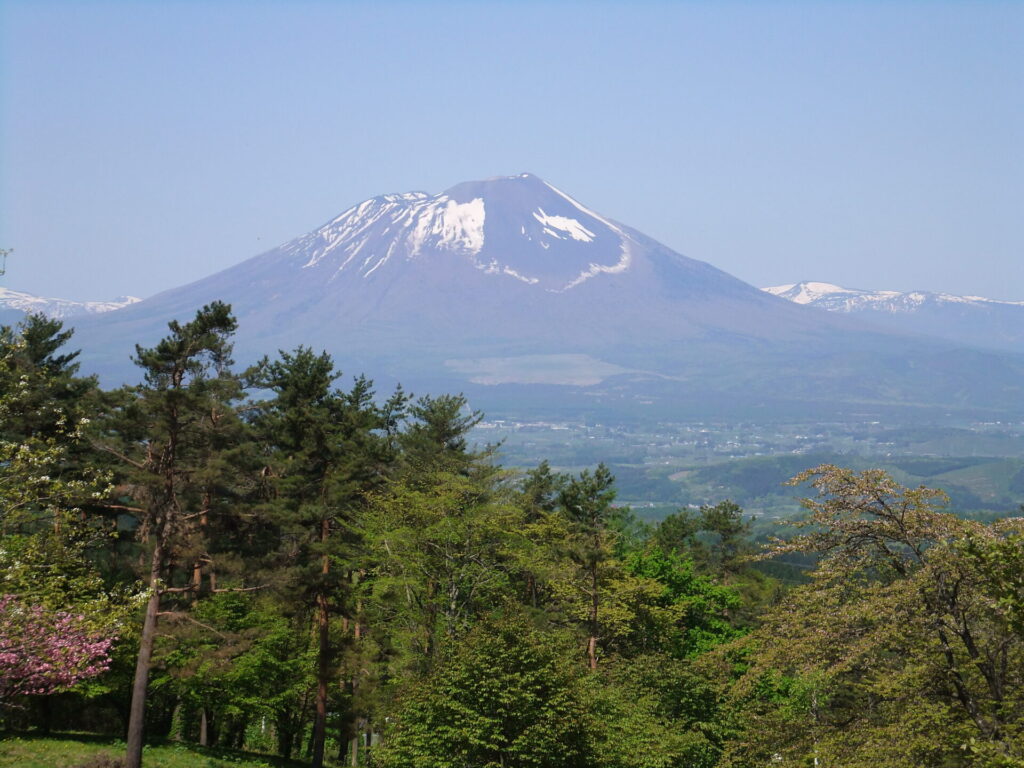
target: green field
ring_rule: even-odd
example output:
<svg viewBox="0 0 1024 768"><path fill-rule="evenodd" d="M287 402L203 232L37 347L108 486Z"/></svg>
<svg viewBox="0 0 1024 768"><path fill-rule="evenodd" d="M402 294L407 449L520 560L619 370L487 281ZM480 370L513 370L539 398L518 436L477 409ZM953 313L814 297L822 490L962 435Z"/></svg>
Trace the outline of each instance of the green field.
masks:
<svg viewBox="0 0 1024 768"><path fill-rule="evenodd" d="M124 743L85 736L61 736L39 737L21 735L17 736L0 736L0 768L77 768L81 766L91 768L113 768L121 764L116 761L124 755ZM287 768L306 764L274 757L217 749L203 749L192 745L170 744L159 746L146 746L144 754L144 765L148 768Z"/></svg>
<svg viewBox="0 0 1024 768"><path fill-rule="evenodd" d="M877 468L890 472L897 481L909 487L921 485L944 490L950 497L949 510L959 514L989 518L1015 514L1024 500L1024 460L1017 458L987 457L958 457L942 458L842 456L831 452L739 458L702 464L685 464L668 467L610 463L620 489L619 498L632 503L641 517L657 519L680 506L710 504L726 499L734 500L753 514L769 519L789 516L799 511L799 500L809 489L784 485L787 480L802 471L822 463L831 463L859 470Z"/></svg>

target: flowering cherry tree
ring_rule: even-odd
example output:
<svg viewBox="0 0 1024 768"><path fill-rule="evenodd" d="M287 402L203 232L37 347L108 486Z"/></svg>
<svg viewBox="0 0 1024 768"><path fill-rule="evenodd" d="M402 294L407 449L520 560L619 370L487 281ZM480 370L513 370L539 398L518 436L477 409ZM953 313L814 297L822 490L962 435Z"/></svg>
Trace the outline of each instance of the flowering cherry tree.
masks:
<svg viewBox="0 0 1024 768"><path fill-rule="evenodd" d="M1 595L0 600L0 700L19 695L45 695L64 690L108 670L113 639L88 626L83 616L61 611L52 611L38 605L27 605L12 595Z"/></svg>

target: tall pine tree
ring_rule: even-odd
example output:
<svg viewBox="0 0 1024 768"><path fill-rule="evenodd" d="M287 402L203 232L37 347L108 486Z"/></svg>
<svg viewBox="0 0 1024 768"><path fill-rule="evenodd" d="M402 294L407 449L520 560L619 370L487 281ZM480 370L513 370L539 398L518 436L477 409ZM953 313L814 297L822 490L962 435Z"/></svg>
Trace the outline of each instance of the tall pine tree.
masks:
<svg viewBox="0 0 1024 768"><path fill-rule="evenodd" d="M230 337L237 325L228 305L218 302L203 307L189 323L170 322L168 335L151 349L137 346L135 361L144 371L144 383L123 393L121 404L106 417L100 446L118 459L122 493L130 497L130 506L138 521L138 538L149 556L146 578L149 590L133 681L127 740L127 768L137 768L141 765L148 681L158 622L171 600L196 591L200 585L194 582L197 561L201 560L211 513L209 493L212 467L228 472L215 455L230 448L239 427L234 405L241 395L239 380L230 372Z"/></svg>
<svg viewBox="0 0 1024 768"><path fill-rule="evenodd" d="M333 386L339 376L329 355L301 347L293 353L282 353L277 361L264 360L253 374L254 384L272 395L255 406L253 420L265 449L272 493L267 515L279 532L285 549L281 554L290 571L278 583L315 616L317 643L317 686L312 744L312 766L319 768L324 761L329 693L338 648L331 631L332 616L342 616L343 626L358 635L358 614L351 592L355 538L352 522L367 493L380 485L393 459L394 435L406 398L399 392L382 406L375 405L371 382L359 377L347 393Z"/></svg>

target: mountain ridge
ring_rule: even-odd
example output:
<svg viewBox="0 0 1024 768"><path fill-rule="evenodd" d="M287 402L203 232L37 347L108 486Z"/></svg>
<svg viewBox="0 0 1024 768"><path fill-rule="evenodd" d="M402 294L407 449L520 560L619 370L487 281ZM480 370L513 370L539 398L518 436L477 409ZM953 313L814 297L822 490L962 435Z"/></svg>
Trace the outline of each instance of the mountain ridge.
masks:
<svg viewBox="0 0 1024 768"><path fill-rule="evenodd" d="M106 301L79 301L59 298L39 296L28 292L0 287L0 322L15 322L25 315L32 313L39 313L54 319L65 320L88 314L99 314L117 310L142 300L138 297L122 296Z"/></svg>
<svg viewBox="0 0 1024 768"><path fill-rule="evenodd" d="M858 316L884 327L901 332L931 335L982 348L1024 353L1024 301L1009 301L939 292L850 289L829 283L814 281L766 287L764 291L801 305L837 313Z"/></svg>

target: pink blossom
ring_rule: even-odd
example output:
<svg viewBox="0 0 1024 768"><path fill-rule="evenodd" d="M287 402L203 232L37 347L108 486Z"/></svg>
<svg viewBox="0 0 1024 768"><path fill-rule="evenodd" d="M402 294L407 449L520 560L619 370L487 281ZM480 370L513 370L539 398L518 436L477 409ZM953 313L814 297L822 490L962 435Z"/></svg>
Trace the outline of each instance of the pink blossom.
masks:
<svg viewBox="0 0 1024 768"><path fill-rule="evenodd" d="M109 652L114 639L88 627L83 616L61 611L52 611L38 605L26 605L12 595L1 595L0 600L0 699L21 695L45 695L69 688L86 679L100 674L108 669L110 662Z"/></svg>

